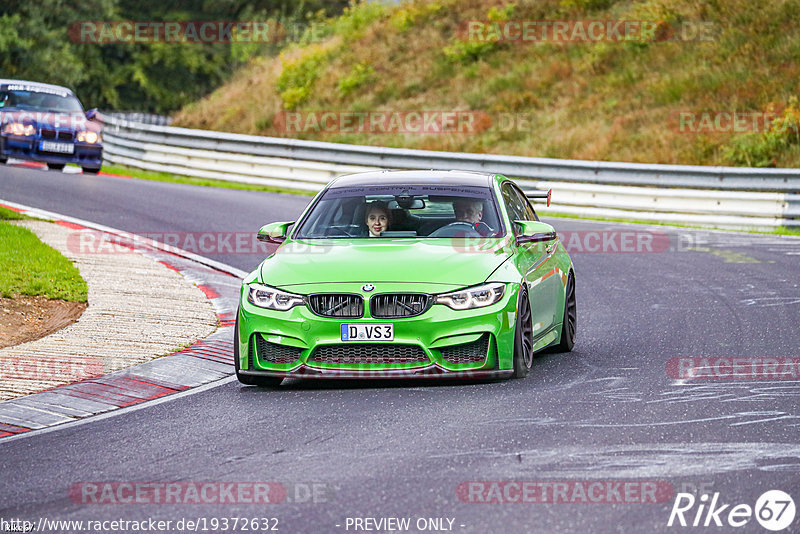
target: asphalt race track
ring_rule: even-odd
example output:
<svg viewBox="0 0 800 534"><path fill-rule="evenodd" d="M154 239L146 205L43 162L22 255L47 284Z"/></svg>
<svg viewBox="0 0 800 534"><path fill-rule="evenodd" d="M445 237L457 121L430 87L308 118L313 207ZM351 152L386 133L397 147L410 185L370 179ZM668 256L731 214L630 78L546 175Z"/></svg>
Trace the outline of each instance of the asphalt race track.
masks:
<svg viewBox="0 0 800 534"><path fill-rule="evenodd" d="M754 505L761 494L774 488L800 497L800 387L797 367L781 366L778 373L674 379L678 358L760 358L800 360L800 239L553 219L559 234L576 240L569 249L577 270L578 339L573 353L540 355L526 380L460 383L402 382L287 382L277 390L241 386L235 381L107 417L0 442L0 518L76 520L204 520L209 532L214 518L277 518L279 533L360 532L375 524L354 519L410 518L409 532L445 530L467 533L548 532L766 532L753 517L743 527L667 527L676 492L719 494L717 503L731 505L719 517L724 522L736 504ZM265 222L294 219L311 198L135 180L66 174L5 166L0 167L0 198L134 232L254 232ZM268 504L204 504L88 504L74 493L88 482L278 482L288 491L284 502ZM556 502L475 502L490 494L492 480L501 493L512 482L568 483L567 497ZM660 490L656 499L619 498L614 491L604 491L596 501L583 502L573 489L595 483L633 491L647 483ZM624 232L656 236L656 251L620 252L614 243ZM261 255L218 253L211 258L244 270L253 269ZM599 252L581 251L607 239ZM785 532L800 532L799 518ZM693 522L697 505L685 514ZM517 492L508 492L501 500L512 500Z"/></svg>

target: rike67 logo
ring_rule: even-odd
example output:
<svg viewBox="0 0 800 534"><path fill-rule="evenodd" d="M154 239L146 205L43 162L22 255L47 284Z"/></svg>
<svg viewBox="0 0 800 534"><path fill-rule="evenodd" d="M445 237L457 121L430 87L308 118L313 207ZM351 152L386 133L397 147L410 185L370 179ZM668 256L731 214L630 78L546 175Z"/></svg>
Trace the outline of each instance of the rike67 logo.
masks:
<svg viewBox="0 0 800 534"><path fill-rule="evenodd" d="M754 517L763 528L772 531L780 531L789 527L794 520L796 511L794 501L790 495L780 490L769 490L762 494L756 501L754 507L744 503L733 505L720 501L720 495L717 491L710 497L705 493L698 498L690 493L677 493L669 518L667 526L684 526L702 527L717 526L742 527L749 523Z"/></svg>

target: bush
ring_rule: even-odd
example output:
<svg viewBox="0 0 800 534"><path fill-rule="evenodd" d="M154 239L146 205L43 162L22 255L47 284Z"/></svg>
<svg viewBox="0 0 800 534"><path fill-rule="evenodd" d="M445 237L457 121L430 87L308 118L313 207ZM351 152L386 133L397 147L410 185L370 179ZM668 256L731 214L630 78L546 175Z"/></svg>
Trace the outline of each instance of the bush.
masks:
<svg viewBox="0 0 800 534"><path fill-rule="evenodd" d="M276 87L286 109L290 110L294 109L308 98L314 83L318 78L328 59L328 51L320 46L310 46L296 59L283 61L281 73L276 82Z"/></svg>
<svg viewBox="0 0 800 534"><path fill-rule="evenodd" d="M368 2L364 0L352 0L349 7L345 8L343 14L339 17L335 19L333 23L334 33L339 36L345 41L351 41L360 37L364 29L387 13L387 6L379 2Z"/></svg>
<svg viewBox="0 0 800 534"><path fill-rule="evenodd" d="M350 74L341 78L338 84L338 90L341 96L345 96L349 94L354 90L362 86L374 78L374 68L368 64L364 63L359 63L355 65Z"/></svg>
<svg viewBox="0 0 800 534"><path fill-rule="evenodd" d="M751 167L775 167L778 156L793 144L800 144L800 108L797 97L790 97L788 106L781 115L772 120L766 131L759 133L750 133L736 137L727 145L723 149L724 156L734 165L743 165ZM767 113L771 113L774 108L769 107Z"/></svg>

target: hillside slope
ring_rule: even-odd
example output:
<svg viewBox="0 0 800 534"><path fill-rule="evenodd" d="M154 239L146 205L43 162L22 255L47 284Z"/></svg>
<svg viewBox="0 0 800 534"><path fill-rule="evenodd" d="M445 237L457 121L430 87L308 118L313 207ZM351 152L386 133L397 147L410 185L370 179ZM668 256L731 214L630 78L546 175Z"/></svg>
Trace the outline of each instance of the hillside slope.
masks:
<svg viewBox="0 0 800 534"><path fill-rule="evenodd" d="M800 0L753 2L746 0L545 0L500 4L487 0L419 0L396 5L354 4L342 17L328 21L303 42L288 46L279 57L260 57L210 96L185 108L176 117L175 125L215 130L373 145L562 158L665 163L796 167L800 165L800 116L796 96L800 94ZM568 21L573 32L595 21L636 21L651 31L634 40L603 39L598 42L581 42L579 32L544 41L493 39L497 28L514 38L512 21ZM402 121L421 110L459 111L469 122L466 129L444 133L419 133L391 127L352 131L343 112L389 112L389 120ZM328 111L338 114L327 130L315 124ZM727 113L740 113L735 123Z"/></svg>

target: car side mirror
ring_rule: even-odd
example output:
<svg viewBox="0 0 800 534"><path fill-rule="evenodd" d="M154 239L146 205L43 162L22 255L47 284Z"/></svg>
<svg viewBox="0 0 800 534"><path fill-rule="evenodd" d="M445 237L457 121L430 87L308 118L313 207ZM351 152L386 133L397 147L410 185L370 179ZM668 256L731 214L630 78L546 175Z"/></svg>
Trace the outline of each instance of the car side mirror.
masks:
<svg viewBox="0 0 800 534"><path fill-rule="evenodd" d="M97 108L93 108L85 112L85 115L88 120L94 120L98 115L98 110Z"/></svg>
<svg viewBox="0 0 800 534"><path fill-rule="evenodd" d="M294 220L290 222L276 222L265 225L260 228L257 235L257 240L264 242L281 243L285 241L288 231L288 227L294 224Z"/></svg>
<svg viewBox="0 0 800 534"><path fill-rule="evenodd" d="M515 220L514 223L522 230L515 236L515 244L518 246L525 243L541 242L554 240L557 236L555 229L549 224L539 221L535 221Z"/></svg>

